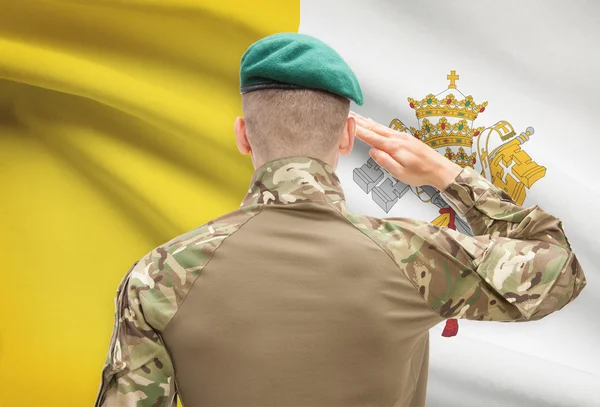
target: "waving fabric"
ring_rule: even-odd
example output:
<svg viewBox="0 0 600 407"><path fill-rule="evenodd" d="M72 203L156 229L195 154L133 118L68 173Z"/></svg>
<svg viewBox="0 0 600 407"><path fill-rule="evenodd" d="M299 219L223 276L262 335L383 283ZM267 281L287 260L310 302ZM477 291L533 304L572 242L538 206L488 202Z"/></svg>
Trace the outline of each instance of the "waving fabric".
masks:
<svg viewBox="0 0 600 407"><path fill-rule="evenodd" d="M539 322L519 324L460 322L457 337L441 337L443 325L432 329L428 406L600 406L594 391L600 381L600 321L594 312L600 299L597 239L600 195L594 133L600 66L598 48L600 7L591 1L420 2L372 0L267 0L247 1L169 0L0 0L0 240L3 287L0 303L4 318L0 331L0 406L81 406L93 404L110 339L116 287L133 262L159 244L238 207L253 171L249 158L239 154L234 144L233 121L241 112L238 73L240 56L251 43L266 35L281 31L309 33L329 43L348 61L362 85L366 103L355 111L416 136L456 162L474 167L525 205L539 205L560 218L586 273L588 286L574 304ZM414 217L469 233L467 225L429 188L411 188L399 183L369 161L368 148L358 140L352 155L341 159L338 171L351 210L379 217Z"/></svg>

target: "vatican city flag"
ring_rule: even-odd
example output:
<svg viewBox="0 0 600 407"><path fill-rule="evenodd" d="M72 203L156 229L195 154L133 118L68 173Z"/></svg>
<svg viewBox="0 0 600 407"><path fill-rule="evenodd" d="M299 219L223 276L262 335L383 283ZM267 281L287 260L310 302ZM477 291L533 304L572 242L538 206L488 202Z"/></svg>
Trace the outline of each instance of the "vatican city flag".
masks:
<svg viewBox="0 0 600 407"><path fill-rule="evenodd" d="M589 283L575 303L539 322L515 324L460 321L458 336L442 337L443 324L432 329L428 406L458 407L503 406L598 406L597 389L600 378L600 320L594 311L600 298L597 235L600 231L600 190L594 133L600 66L596 43L600 37L600 6L586 1L421 2L373 0L222 0L30 0L26 2L0 0L0 218L3 292L0 303L4 318L0 331L0 406L49 407L90 406L96 396L113 326L114 297L117 286L133 262L158 245L238 207L253 171L250 159L237 153L232 123L241 110L238 73L240 56L254 40L281 31L309 33L329 43L346 59L359 78L365 95L365 106L352 110L416 137L460 165L473 167L524 206L538 205L561 218ZM369 159L368 147L358 140L351 156L341 158L338 171L350 210L378 217L413 217L471 234L469 227L430 187L412 188L396 180Z"/></svg>

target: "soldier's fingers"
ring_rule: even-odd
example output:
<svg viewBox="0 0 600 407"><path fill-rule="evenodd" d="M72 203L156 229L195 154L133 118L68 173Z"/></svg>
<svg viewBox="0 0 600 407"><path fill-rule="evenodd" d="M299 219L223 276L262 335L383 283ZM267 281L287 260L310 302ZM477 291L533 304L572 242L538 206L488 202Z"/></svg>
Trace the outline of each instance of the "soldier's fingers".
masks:
<svg viewBox="0 0 600 407"><path fill-rule="evenodd" d="M362 127L374 132L384 137L391 137L395 138L402 139L409 136L408 134L399 132L383 125L369 118L365 118L353 112L350 112L350 116L354 118L357 125L357 127Z"/></svg>
<svg viewBox="0 0 600 407"><path fill-rule="evenodd" d="M390 152L394 149L395 145L394 140L387 138L373 131L367 129L361 126L356 126L356 135L359 139L372 146L378 149Z"/></svg>
<svg viewBox="0 0 600 407"><path fill-rule="evenodd" d="M392 175L397 178L401 178L405 171L405 168L396 160L389 154L384 151L380 150L376 148L371 148L369 154L379 165L385 169Z"/></svg>
<svg viewBox="0 0 600 407"><path fill-rule="evenodd" d="M378 123L371 119L364 118L364 117L355 115L354 118L358 127L362 127L370 131L373 131L377 133L386 137L389 135L384 134L386 127Z"/></svg>

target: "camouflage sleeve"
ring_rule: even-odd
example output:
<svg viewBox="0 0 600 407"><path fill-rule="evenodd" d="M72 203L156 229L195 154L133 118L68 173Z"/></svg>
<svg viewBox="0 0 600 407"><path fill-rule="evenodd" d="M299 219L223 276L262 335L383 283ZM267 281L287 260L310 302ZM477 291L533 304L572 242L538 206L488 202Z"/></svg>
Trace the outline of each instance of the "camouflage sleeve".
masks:
<svg viewBox="0 0 600 407"><path fill-rule="evenodd" d="M569 250L572 250L562 227L562 222L557 218L544 211L538 205L526 208L519 206L505 191L497 187L471 168L466 167L441 193L445 201L462 217L466 219L475 235L488 235L516 239L541 241Z"/></svg>
<svg viewBox="0 0 600 407"><path fill-rule="evenodd" d="M145 279L142 270L144 263L140 262L135 264L122 281L117 290L115 322L107 359L102 374L102 381L95 405L97 407L175 407L177 403L172 363L158 331L145 319L145 307L151 306L142 293L153 283Z"/></svg>
<svg viewBox="0 0 600 407"><path fill-rule="evenodd" d="M458 318L475 320L518 321L538 320L560 309L577 297L586 284L585 277L564 233L560 221L537 206L526 208L520 207L506 194L471 169L465 169L442 193L450 205L470 222L476 236L472 237L449 228L411 219L391 218L380 220L373 218L358 224L372 225L361 229L378 240L433 311L443 318Z"/></svg>
<svg viewBox="0 0 600 407"><path fill-rule="evenodd" d="M413 225L410 229L414 231L410 243L422 247L409 263L404 259L406 273L430 305L443 317L482 320L519 321L539 319L563 307L577 297L586 284L585 277L563 230L561 221L537 206L526 208L517 205L508 194L495 186L470 168L466 168L458 176L442 193L445 200L469 223L476 237L470 237L447 228L441 228L430 225ZM436 268L433 272L429 266Z"/></svg>

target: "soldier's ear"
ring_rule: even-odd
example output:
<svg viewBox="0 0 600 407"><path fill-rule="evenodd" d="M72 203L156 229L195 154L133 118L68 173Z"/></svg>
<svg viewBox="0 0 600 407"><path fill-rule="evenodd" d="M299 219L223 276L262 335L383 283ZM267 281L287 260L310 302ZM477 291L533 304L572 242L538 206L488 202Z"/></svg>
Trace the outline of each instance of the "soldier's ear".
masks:
<svg viewBox="0 0 600 407"><path fill-rule="evenodd" d="M339 147L339 151L341 155L348 155L351 153L354 143L354 139L356 135L356 123L354 117L349 117L346 121L343 133L341 138Z"/></svg>
<svg viewBox="0 0 600 407"><path fill-rule="evenodd" d="M243 155L247 155L251 153L251 148L247 137L245 121L243 117L237 117L234 123L234 129L236 137L236 142L238 149Z"/></svg>

